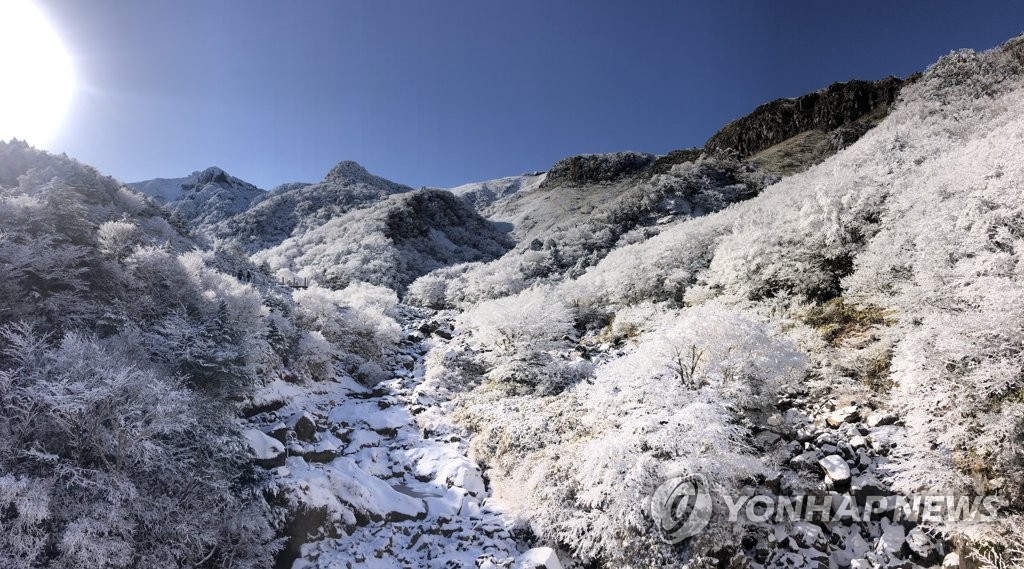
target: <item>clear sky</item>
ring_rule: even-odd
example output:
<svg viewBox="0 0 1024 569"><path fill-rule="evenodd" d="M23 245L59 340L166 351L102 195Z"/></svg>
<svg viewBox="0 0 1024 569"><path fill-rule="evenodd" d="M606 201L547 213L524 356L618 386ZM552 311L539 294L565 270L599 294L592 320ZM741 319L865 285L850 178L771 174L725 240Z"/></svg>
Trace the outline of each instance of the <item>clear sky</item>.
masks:
<svg viewBox="0 0 1024 569"><path fill-rule="evenodd" d="M71 53L79 87L60 133L48 144L125 181L184 175L213 164L266 189L284 181L318 181L338 160L354 159L379 175L414 186L446 186L547 168L558 159L578 153L635 150L659 153L700 144L720 126L773 98L798 95L840 80L912 74L957 47L988 48L1024 31L1024 2L937 1L680 1L430 0L280 0L37 0Z"/></svg>

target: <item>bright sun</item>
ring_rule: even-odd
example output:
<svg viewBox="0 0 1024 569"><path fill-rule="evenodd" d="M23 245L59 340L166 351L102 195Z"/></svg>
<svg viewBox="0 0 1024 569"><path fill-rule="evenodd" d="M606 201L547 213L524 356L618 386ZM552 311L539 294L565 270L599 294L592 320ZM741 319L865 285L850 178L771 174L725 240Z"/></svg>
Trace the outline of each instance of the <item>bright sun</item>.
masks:
<svg viewBox="0 0 1024 569"><path fill-rule="evenodd" d="M16 137L38 146L45 146L56 132L68 108L74 88L74 76L70 59L59 38L42 13L28 0L0 0L0 141Z"/></svg>

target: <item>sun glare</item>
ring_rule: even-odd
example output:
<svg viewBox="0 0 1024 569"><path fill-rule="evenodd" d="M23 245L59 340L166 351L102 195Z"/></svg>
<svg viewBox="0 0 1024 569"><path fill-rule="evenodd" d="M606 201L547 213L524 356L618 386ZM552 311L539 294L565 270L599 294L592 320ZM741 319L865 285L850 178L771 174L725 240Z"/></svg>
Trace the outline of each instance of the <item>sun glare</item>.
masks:
<svg viewBox="0 0 1024 569"><path fill-rule="evenodd" d="M23 139L34 145L45 146L55 134L68 108L74 88L74 78L71 61L58 36L43 14L29 0L0 0L0 141L15 138Z"/></svg>

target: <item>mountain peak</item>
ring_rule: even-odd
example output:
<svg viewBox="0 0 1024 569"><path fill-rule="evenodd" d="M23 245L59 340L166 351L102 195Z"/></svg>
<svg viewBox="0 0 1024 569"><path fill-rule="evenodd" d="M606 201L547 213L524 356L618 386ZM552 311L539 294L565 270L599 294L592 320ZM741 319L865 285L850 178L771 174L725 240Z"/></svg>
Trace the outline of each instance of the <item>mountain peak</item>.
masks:
<svg viewBox="0 0 1024 569"><path fill-rule="evenodd" d="M199 171L194 172L191 177L193 177L197 185L201 186L212 183L218 183L225 184L229 183L231 176L222 169L216 166L211 166Z"/></svg>
<svg viewBox="0 0 1024 569"><path fill-rule="evenodd" d="M345 160L340 162L331 169L325 177L325 181L334 181L338 182L362 179L366 178L370 176L369 172L357 162L349 160Z"/></svg>

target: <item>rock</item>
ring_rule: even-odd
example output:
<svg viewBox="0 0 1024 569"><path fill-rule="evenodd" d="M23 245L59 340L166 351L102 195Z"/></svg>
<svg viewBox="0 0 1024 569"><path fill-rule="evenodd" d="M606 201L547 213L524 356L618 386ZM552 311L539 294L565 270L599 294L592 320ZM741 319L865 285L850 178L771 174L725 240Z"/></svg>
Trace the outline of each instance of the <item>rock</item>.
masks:
<svg viewBox="0 0 1024 569"><path fill-rule="evenodd" d="M777 444L781 439L780 435L771 431L763 431L755 435L754 439L760 448L768 449L775 448Z"/></svg>
<svg viewBox="0 0 1024 569"><path fill-rule="evenodd" d="M941 569L960 569L960 557L958 553L954 552L946 555L942 562Z"/></svg>
<svg viewBox="0 0 1024 569"><path fill-rule="evenodd" d="M897 438L900 428L895 426L880 426L874 429L867 437L868 442L873 450L880 455L887 455L890 449L896 445L895 439Z"/></svg>
<svg viewBox="0 0 1024 569"><path fill-rule="evenodd" d="M443 339L447 340L451 340L453 337L452 331L447 328L439 328L433 332L433 334Z"/></svg>
<svg viewBox="0 0 1024 569"><path fill-rule="evenodd" d="M520 559L520 564L517 566L532 569L562 569L562 565L553 549L549 547L541 547L531 549L523 553Z"/></svg>
<svg viewBox="0 0 1024 569"><path fill-rule="evenodd" d="M433 321L428 321L430 322L425 322L419 326L417 330L424 336L428 336L441 326L439 322Z"/></svg>
<svg viewBox="0 0 1024 569"><path fill-rule="evenodd" d="M286 425L280 421L265 428L262 430L269 436L277 440L283 444L287 444L287 435L288 429Z"/></svg>
<svg viewBox="0 0 1024 569"><path fill-rule="evenodd" d="M303 412L292 416L287 423L298 439L309 442L313 441L316 433L316 422L309 413Z"/></svg>
<svg viewBox="0 0 1024 569"><path fill-rule="evenodd" d="M859 435L853 437L849 439L849 445L854 449L858 449L866 447L868 443L865 437Z"/></svg>
<svg viewBox="0 0 1024 569"><path fill-rule="evenodd" d="M875 553L887 555L891 557L902 558L905 545L906 545L906 535L903 526L899 524L887 524L887 520L883 520L883 531L876 544L875 549Z"/></svg>
<svg viewBox="0 0 1024 569"><path fill-rule="evenodd" d="M540 188L546 188L566 185L577 186L599 183L613 182L642 172L654 163L655 159L654 155L635 152L618 152L605 154L588 154L570 157L556 162L548 172Z"/></svg>
<svg viewBox="0 0 1024 569"><path fill-rule="evenodd" d="M804 521L799 521L794 523L790 535L796 542L802 548L822 549L827 546L828 542L821 528L812 523Z"/></svg>
<svg viewBox="0 0 1024 569"><path fill-rule="evenodd" d="M855 497L858 505L862 507L871 499L887 496L890 492L874 475L867 474L858 476L853 478L850 485L850 491Z"/></svg>
<svg viewBox="0 0 1024 569"><path fill-rule="evenodd" d="M243 434L252 449L256 464L265 468L273 468L283 466L286 458L284 446L277 440L268 436L258 429L245 429Z"/></svg>
<svg viewBox="0 0 1024 569"><path fill-rule="evenodd" d="M805 443L810 441L814 439L814 434L810 429L804 428L798 429L795 437L797 441L801 443Z"/></svg>
<svg viewBox="0 0 1024 569"><path fill-rule="evenodd" d="M851 476L850 467L841 456L832 454L818 461L819 466L823 469L829 480L833 482L836 486L840 486L849 483Z"/></svg>
<svg viewBox="0 0 1024 569"><path fill-rule="evenodd" d="M312 507L301 505L286 516L284 535L289 536L283 547L276 555L276 566L283 567L291 567L293 562L301 557L301 549L304 544L326 537L336 537L340 535L327 508L323 507Z"/></svg>
<svg viewBox="0 0 1024 569"><path fill-rule="evenodd" d="M852 405L837 410L830 414L826 419L827 424L833 427L838 427L843 424L856 422L860 417L858 409L856 405Z"/></svg>
<svg viewBox="0 0 1024 569"><path fill-rule="evenodd" d="M833 445L837 444L838 440L834 434L830 432L820 433L814 440L814 443L819 446L829 445Z"/></svg>
<svg viewBox="0 0 1024 569"><path fill-rule="evenodd" d="M863 558L855 559L850 561L850 569L871 569L871 565L868 560Z"/></svg>
<svg viewBox="0 0 1024 569"><path fill-rule="evenodd" d="M875 412L869 415L866 420L867 426L873 428L881 426L893 425L897 422L898 418L895 414Z"/></svg>
<svg viewBox="0 0 1024 569"><path fill-rule="evenodd" d="M930 535L919 526L910 530L906 537L906 544L911 553L919 560L925 563L933 563L938 561L940 557L940 544Z"/></svg>
<svg viewBox="0 0 1024 569"><path fill-rule="evenodd" d="M819 463L819 454L814 451L807 451L792 458L789 462L790 466L795 470L809 472L815 470L815 465Z"/></svg>
<svg viewBox="0 0 1024 569"><path fill-rule="evenodd" d="M788 454L791 458L797 456L803 452L803 448L801 444L796 441L790 441L785 447Z"/></svg>
<svg viewBox="0 0 1024 569"><path fill-rule="evenodd" d="M870 546L866 540L855 529L851 532L845 543L845 549L835 552L835 557L838 565L842 567L845 566L851 566L852 561L856 559L864 559L870 550Z"/></svg>
<svg viewBox="0 0 1024 569"><path fill-rule="evenodd" d="M884 118L891 103L895 101L904 81L893 76L875 82L855 80L843 83L835 83L824 89L795 98L779 99L759 106L750 114L728 124L712 136L704 146L705 152L712 153L730 150L737 152L741 157L746 157L784 141L802 132L813 131L835 131L866 116L879 115ZM856 136L855 131L848 134L844 132L840 134L845 139Z"/></svg>
<svg viewBox="0 0 1024 569"><path fill-rule="evenodd" d="M295 454L303 457L308 462L327 463L337 458L340 454L339 450L336 445L328 441L324 441Z"/></svg>

